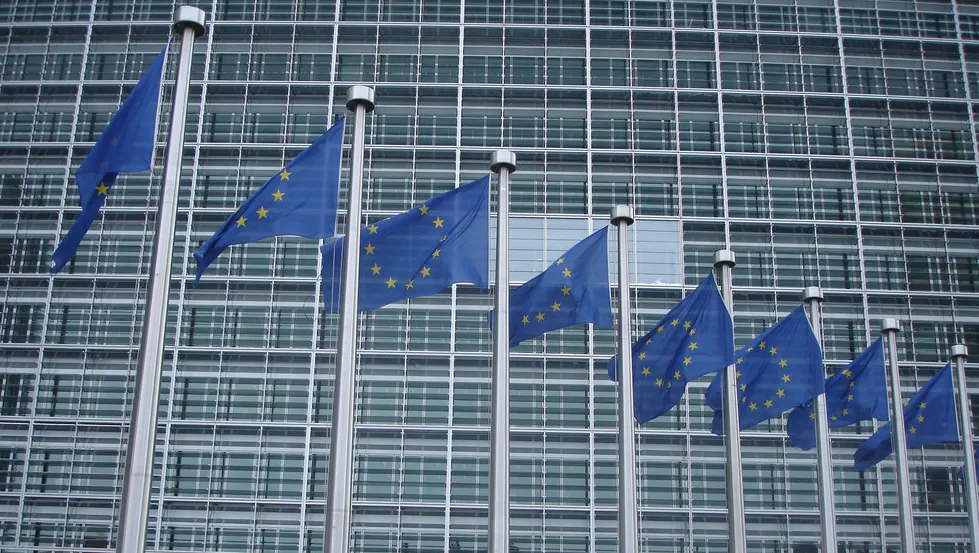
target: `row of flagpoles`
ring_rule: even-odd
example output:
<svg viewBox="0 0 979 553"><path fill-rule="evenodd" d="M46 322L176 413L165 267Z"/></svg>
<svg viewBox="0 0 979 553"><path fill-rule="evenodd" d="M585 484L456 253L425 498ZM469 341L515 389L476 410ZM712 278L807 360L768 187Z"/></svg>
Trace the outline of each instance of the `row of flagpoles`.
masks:
<svg viewBox="0 0 979 553"><path fill-rule="evenodd" d="M829 429L871 419L892 421L866 440L855 453L855 470L873 466L893 451L896 458L902 551L914 551L907 448L962 440L965 457L965 480L972 553L979 553L976 472L964 372L965 346L952 347L952 360L903 406L897 363L897 319L884 319L882 327L890 371L885 369L882 341L876 341L847 367L826 379L822 356L821 291L817 286L805 289L806 312L802 305L739 350L734 352L732 272L736 260L732 250L717 251L713 260L718 280L711 274L637 342L631 336L628 230L635 217L629 206L615 206L611 216L618 243L617 356L608 362L609 377L618 381L619 483L618 543L620 553L638 552L635 426L666 413L680 401L689 381L716 372L704 398L714 411L713 432L725 436L726 479L730 552L747 552L739 432L789 411L787 431L795 447L816 450L822 552L837 550ZM354 114L346 226L343 238L335 238L344 117L264 184L194 254L198 264L195 284L225 248L283 234L330 240L321 247L324 307L339 314L324 552L349 551L353 463L357 313L404 299L434 294L455 282L467 282L489 288L489 176L453 189L399 215L361 227L361 214L366 116L374 107L374 91L362 85L349 88L347 106ZM509 291L509 182L517 160L511 151L494 152L490 170L498 175L497 247L493 329L493 357L490 443L488 543L490 553L509 551L509 350L522 341L578 323L613 326L606 226L578 243L535 278ZM179 180L194 39L204 33L204 11L186 6L177 10L174 28L181 45L138 365L116 551L143 552L149 502ZM119 173L148 170L153 158L165 48L114 116L76 173L82 211L53 256L53 274L65 266L104 204ZM888 414L885 371L890 373L890 410ZM951 377L953 363L958 383L958 402Z"/></svg>

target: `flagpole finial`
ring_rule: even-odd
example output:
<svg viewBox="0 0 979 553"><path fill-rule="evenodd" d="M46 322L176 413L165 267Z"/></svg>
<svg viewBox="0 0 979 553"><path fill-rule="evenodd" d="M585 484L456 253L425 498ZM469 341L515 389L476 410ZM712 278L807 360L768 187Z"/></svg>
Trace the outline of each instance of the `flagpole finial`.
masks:
<svg viewBox="0 0 979 553"><path fill-rule="evenodd" d="M804 301L823 301L824 297L821 288L817 286L809 286L804 289Z"/></svg>
<svg viewBox="0 0 979 553"><path fill-rule="evenodd" d="M202 9L192 6L185 5L177 8L174 18L174 34L178 35L182 35L184 29L189 27L194 29L196 38L204 35L206 17L205 13Z"/></svg>
<svg viewBox="0 0 979 553"><path fill-rule="evenodd" d="M959 344L951 346L950 351L950 358L954 360L955 359L960 357L965 358L968 356L968 350L966 345Z"/></svg>
<svg viewBox="0 0 979 553"><path fill-rule="evenodd" d="M714 255L713 262L715 267L726 265L735 266L736 264L734 251L730 250L717 250Z"/></svg>
<svg viewBox="0 0 979 553"><path fill-rule="evenodd" d="M348 88L347 93L347 98L346 107L351 111L355 112L358 105L364 105L367 113L373 111L375 104L375 93L374 89L363 85L356 85Z"/></svg>
<svg viewBox="0 0 979 553"><path fill-rule="evenodd" d="M502 168L506 168L511 173L516 171L516 155L510 150L501 149L493 152L491 159L490 170L495 173L499 173Z"/></svg>
<svg viewBox="0 0 979 553"><path fill-rule="evenodd" d="M886 318L881 321L881 330L884 332L892 331L896 332L900 332L901 328L900 321L896 318Z"/></svg>
<svg viewBox="0 0 979 553"><path fill-rule="evenodd" d="M612 224L617 226L621 222L625 222L626 226L632 225L635 221L633 206L625 205L617 205L612 208L610 219Z"/></svg>

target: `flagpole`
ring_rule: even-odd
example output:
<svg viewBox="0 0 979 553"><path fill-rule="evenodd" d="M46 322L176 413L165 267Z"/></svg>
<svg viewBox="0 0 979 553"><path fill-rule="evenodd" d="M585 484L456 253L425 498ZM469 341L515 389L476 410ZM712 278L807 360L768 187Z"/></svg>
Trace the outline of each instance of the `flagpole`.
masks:
<svg viewBox="0 0 979 553"><path fill-rule="evenodd" d="M729 553L746 553L746 541L742 460L741 454L739 412L737 386L736 363L725 368L723 389L727 499L728 511ZM721 294L733 320L732 270L735 264L735 253L730 250L717 250L714 255L714 267L718 270Z"/></svg>
<svg viewBox="0 0 979 553"><path fill-rule="evenodd" d="M155 237L146 297L143 326L138 359L126 462L121 499L116 549L117 553L138 553L144 551L155 450L157 417L171 274L171 265L177 210L177 200L182 161L192 58L195 39L205 34L205 14L203 10L190 6L180 6L175 13L173 33L181 38L181 47L174 89L166 158L156 219Z"/></svg>
<svg viewBox="0 0 979 553"><path fill-rule="evenodd" d="M815 397L817 456L817 476L818 500L821 523L821 552L837 552L837 538L835 504L832 471L832 454L825 393ZM823 300L823 293L819 287L807 287L804 291L805 302L809 305L809 319L819 347L823 348L823 335L821 321L821 304Z"/></svg>
<svg viewBox="0 0 979 553"><path fill-rule="evenodd" d="M374 89L358 85L347 89L347 109L354 112L354 119L345 236L346 242L343 254L341 293L338 328L338 336L334 383L334 401L332 415L331 442L325 522L324 553L349 551L354 428L356 339L358 304L358 282L360 251L360 233L362 213L362 188L364 159L366 114L374 109Z"/></svg>
<svg viewBox="0 0 979 553"><path fill-rule="evenodd" d="M971 539L969 549L970 553L979 553L979 509L977 509L977 492L976 469L974 454L973 436L971 426L971 413L964 367L964 363L969 351L965 345L952 345L950 352L950 356L955 367L956 377L958 381L957 392L960 431L963 439L963 450L965 457L964 477L966 501Z"/></svg>
<svg viewBox="0 0 979 553"><path fill-rule="evenodd" d="M888 361L891 395L891 435L895 455L900 529L901 549L902 553L909 553L914 551L914 535L909 472L906 443L906 434L897 357L896 335L900 330L899 321L895 318L886 318L882 320L881 328L884 335L888 353Z"/></svg>
<svg viewBox="0 0 979 553"><path fill-rule="evenodd" d="M509 150L497 150L492 155L490 169L498 175L499 192L498 199L495 314L493 338L493 356L490 452L488 553L508 553L509 549L509 381L509 210L510 174L516 170L516 155Z"/></svg>
<svg viewBox="0 0 979 553"><path fill-rule="evenodd" d="M634 223L634 209L627 205L617 205L612 208L611 222L617 229L618 259L618 322L617 326L618 354L618 438L619 454L618 533L619 553L638 553L636 456L632 353L631 312L630 299L628 227Z"/></svg>

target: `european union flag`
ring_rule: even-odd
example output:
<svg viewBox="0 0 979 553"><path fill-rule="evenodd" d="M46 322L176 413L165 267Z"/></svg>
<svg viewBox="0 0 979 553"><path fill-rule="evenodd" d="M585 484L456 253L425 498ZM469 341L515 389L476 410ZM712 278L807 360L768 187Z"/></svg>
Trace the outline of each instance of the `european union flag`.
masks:
<svg viewBox="0 0 979 553"><path fill-rule="evenodd" d="M510 293L509 303L510 311L509 331L510 347L553 330L581 323L593 323L599 327L611 327L613 323L610 300L609 268L607 245L607 226L579 242L554 262L543 272ZM494 313L490 313L490 322L494 320Z"/></svg>
<svg viewBox="0 0 979 553"><path fill-rule="evenodd" d="M207 267L230 245L254 242L274 236L291 235L314 239L332 237L335 232L344 125L344 117L340 119L320 137L271 178L249 198L222 225L194 254L198 264L195 281L196 286Z"/></svg>
<svg viewBox="0 0 979 553"><path fill-rule="evenodd" d="M903 412L908 448L921 447L937 443L954 443L959 441L959 433L957 427L953 385L950 364L948 364L926 383L906 404ZM860 471L873 466L890 455L893 449L891 438L891 425L888 423L860 445L854 455L854 470Z"/></svg>
<svg viewBox="0 0 979 553"><path fill-rule="evenodd" d="M371 310L396 301L438 293L452 283L465 282L472 283L484 289L488 287L489 259L489 175L470 183L434 197L417 207L393 217L370 225L361 230L361 241L358 310ZM321 249L323 256L323 291L326 313L339 312L343 253L346 242L344 237L326 243Z"/></svg>
<svg viewBox="0 0 979 553"><path fill-rule="evenodd" d="M824 372L822 354L803 307L799 305L794 311L753 340L736 354L736 373L738 392L740 429L745 430L807 401L824 392ZM719 373L711 383L705 395L707 404L714 410L712 433L723 435L723 418L722 387L723 373Z"/></svg>
<svg viewBox="0 0 979 553"><path fill-rule="evenodd" d="M680 401L688 381L723 368L734 362L734 349L732 320L715 283L713 275L709 275L694 291L676 305L646 334L632 345L634 411L636 420L641 424L666 413ZM613 358L608 361L609 378L617 381L617 360Z"/></svg>
<svg viewBox="0 0 979 553"><path fill-rule="evenodd" d="M141 172L151 168L155 145L157 116L162 74L167 51L165 47L151 65L108 124L90 152L76 171L76 177L82 211L52 256L51 274L55 274L63 268L72 257L103 205L119 173L124 172Z"/></svg>
<svg viewBox="0 0 979 553"><path fill-rule="evenodd" d="M885 369L883 352L882 339L878 338L847 366L825 380L827 413L830 428L838 428L854 424L859 421L873 419L886 421L889 417L888 413ZM815 424L816 416L814 402L810 400L807 404L796 407L789 415L787 425L788 434L793 446L803 450L810 450L816 446Z"/></svg>

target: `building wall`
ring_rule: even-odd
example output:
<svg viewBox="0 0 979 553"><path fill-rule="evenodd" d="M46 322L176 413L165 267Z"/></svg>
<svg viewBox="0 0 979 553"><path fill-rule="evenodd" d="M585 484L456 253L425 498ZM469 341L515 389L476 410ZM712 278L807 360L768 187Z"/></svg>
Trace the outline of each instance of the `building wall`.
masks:
<svg viewBox="0 0 979 553"><path fill-rule="evenodd" d="M208 34L197 43L186 137L149 536L152 551L317 551L321 550L337 318L321 313L316 242L287 238L230 248L194 290L192 253L250 193L344 113L345 89L357 83L375 86L378 107L369 119L364 201L368 220L384 218L487 172L491 151L510 147L519 160L512 184L512 280L521 283L606 220L612 204L632 203L639 216L632 235L634 334L643 333L708 273L715 249L735 250L735 329L739 346L797 305L807 284L825 289L825 358L835 371L878 335L878 318L898 317L902 386L908 395L944 364L949 346L959 341L979 353L979 216L974 95L979 94L979 3L969 1L767 0L666 1L650 0L217 0L198 4L208 13ZM0 545L2 551L99 551L115 532L138 343L177 46L169 57L155 170L121 178L102 215L63 274L48 277L48 256L79 212L72 174L120 102L167 39L174 5L170 0L8 0L0 6ZM491 294L464 285L360 316L352 549L358 552L476 552L486 548ZM614 332L578 326L525 343L511 353L511 536L520 551L584 553L616 551L615 390L604 372ZM693 383L680 407L639 429L639 496L643 552L726 551L723 441L710 434L705 378ZM779 418L742 433L750 552L812 552L818 541L814 455L789 446ZM894 462L855 474L851 454L872 426L833 432L840 552L897 551ZM955 445L910 452L918 551L963 551L967 532Z"/></svg>

